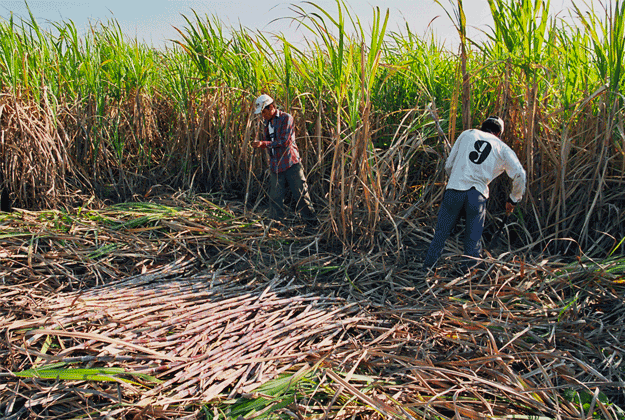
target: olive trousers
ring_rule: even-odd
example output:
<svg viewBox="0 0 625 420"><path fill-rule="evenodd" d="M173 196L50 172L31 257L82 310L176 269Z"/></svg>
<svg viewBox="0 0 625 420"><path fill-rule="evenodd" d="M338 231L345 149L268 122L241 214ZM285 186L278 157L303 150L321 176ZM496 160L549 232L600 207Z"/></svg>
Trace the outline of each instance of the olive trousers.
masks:
<svg viewBox="0 0 625 420"><path fill-rule="evenodd" d="M285 171L278 173L270 172L270 189L269 193L270 203L270 214L271 218L279 220L284 218L284 202L287 184L295 201L296 199L297 207L303 219L312 221L317 219L311 201L305 176L301 164L299 163L292 166Z"/></svg>

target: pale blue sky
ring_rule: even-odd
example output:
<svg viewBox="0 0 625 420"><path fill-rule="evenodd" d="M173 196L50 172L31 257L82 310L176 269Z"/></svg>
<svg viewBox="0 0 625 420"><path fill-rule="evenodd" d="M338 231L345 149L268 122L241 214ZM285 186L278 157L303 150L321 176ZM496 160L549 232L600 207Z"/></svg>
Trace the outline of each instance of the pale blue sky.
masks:
<svg viewBox="0 0 625 420"><path fill-rule="evenodd" d="M87 29L89 23L105 22L113 17L118 22L126 34L157 46L162 46L170 39L178 39L178 34L172 27L184 28L185 22L182 15L192 18L194 9L199 15L217 16L228 26L240 26L268 33L283 33L291 38L308 35L297 30L285 19L273 22L276 18L288 18L297 15L289 8L293 5L303 6L307 11L314 11L311 5L298 1L281 2L272 0L212 1L190 0L154 0L148 1L124 0L32 0L27 3L40 25L44 25L48 21L72 20L81 32ZM413 32L423 36L431 20L437 36L455 43L457 36L449 19L442 8L433 0L348 0L347 4L366 27L371 18L373 7L378 6L382 10L390 9L389 31L397 31L408 23ZM468 25L485 30L491 19L487 0L463 0ZM7 20L13 11L13 17L29 17L24 1L0 1L0 15ZM552 11L567 10L571 0L552 0ZM336 11L336 2L332 0L314 1L328 12ZM479 31L470 28L469 35L478 36ZM441 0L442 5L450 5L449 0Z"/></svg>

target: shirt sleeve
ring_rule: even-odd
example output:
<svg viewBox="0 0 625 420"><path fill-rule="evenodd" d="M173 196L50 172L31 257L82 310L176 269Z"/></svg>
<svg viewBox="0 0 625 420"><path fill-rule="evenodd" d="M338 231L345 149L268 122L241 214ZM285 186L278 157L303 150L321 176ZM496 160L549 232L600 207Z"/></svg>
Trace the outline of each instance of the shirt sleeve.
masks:
<svg viewBox="0 0 625 420"><path fill-rule="evenodd" d="M514 151L508 147L504 151L505 159L504 169L509 177L512 179L512 191L509 198L515 203L519 202L522 198L526 187L526 173Z"/></svg>
<svg viewBox="0 0 625 420"><path fill-rule="evenodd" d="M448 176L450 176L455 161L458 154L459 146L463 138L463 132L456 140L445 163L445 170Z"/></svg>

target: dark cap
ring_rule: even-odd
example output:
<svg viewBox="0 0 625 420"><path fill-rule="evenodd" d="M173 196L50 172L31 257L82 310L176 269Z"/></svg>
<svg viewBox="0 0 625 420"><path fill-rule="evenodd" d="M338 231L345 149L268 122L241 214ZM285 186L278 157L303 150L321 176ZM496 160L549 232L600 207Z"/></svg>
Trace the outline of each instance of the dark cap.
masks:
<svg viewBox="0 0 625 420"><path fill-rule="evenodd" d="M481 129L482 131L489 132L495 134L502 134L504 131L504 122L500 117L496 116L489 116L482 124Z"/></svg>

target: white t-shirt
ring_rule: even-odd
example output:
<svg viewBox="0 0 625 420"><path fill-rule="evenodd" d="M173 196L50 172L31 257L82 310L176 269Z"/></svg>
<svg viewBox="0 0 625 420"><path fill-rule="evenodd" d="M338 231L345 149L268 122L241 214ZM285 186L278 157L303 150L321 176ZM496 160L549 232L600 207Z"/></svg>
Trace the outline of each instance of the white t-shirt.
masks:
<svg viewBox="0 0 625 420"><path fill-rule="evenodd" d="M488 199L489 191L488 184L505 171L513 183L510 198L515 203L521 200L525 190L526 180L526 174L518 158L512 149L494 135L477 129L463 131L454 144L445 165L445 169L450 179L445 189L453 189L463 191L468 190L473 187Z"/></svg>
<svg viewBox="0 0 625 420"><path fill-rule="evenodd" d="M274 127L272 121L274 120L272 120L268 122L267 126L269 135L268 140L270 142L276 141L275 140L275 132ZM273 155L274 155L275 151L273 148L269 148L270 154Z"/></svg>

